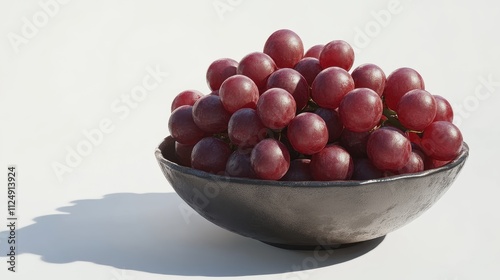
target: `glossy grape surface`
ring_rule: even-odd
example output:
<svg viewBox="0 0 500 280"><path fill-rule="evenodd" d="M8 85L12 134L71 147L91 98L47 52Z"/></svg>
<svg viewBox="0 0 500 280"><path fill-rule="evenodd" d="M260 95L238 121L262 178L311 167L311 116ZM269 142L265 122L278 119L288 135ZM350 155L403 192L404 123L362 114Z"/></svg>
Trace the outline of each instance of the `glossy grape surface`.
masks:
<svg viewBox="0 0 500 280"><path fill-rule="evenodd" d="M292 68L303 57L304 53L304 47L301 38L294 32L290 30L286 29L282 29L276 31L269 36L265 43L264 47L263 52L269 55L273 59L276 64L278 68Z"/></svg>

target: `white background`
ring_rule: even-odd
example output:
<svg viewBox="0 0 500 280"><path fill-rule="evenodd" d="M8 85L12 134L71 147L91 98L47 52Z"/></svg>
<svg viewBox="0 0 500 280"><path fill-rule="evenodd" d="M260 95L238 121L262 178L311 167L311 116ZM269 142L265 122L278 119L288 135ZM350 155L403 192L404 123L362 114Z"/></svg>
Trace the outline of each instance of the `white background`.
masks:
<svg viewBox="0 0 500 280"><path fill-rule="evenodd" d="M97 279L101 280L222 278L227 279L422 279L434 280L500 279L500 219L498 171L500 102L499 40L500 8L494 1L267 1L224 0L190 1L118 1L76 0L70 1L29 0L25 1L0 1L0 179L0 274L2 279ZM368 62L379 64L387 74L399 67L411 67L423 74L428 92L444 96L454 104L456 121L471 149L470 157L458 179L439 202L412 223L390 234L376 247L362 255L355 250L339 251L320 261L313 253L281 250L228 232L213 225L189 211L164 178L154 158L154 149L168 133L167 124L172 98L183 89L195 89L208 93L205 78L206 67L215 59L229 57L239 60L247 53L261 50L267 37L279 28L292 29L301 36L306 47L336 39L346 40L358 50L354 66ZM18 168L18 244L17 273L8 273L6 260L7 166L13 164ZM157 84L130 105L122 102L150 76L151 69L162 72L156 79ZM94 134L94 144L85 146L85 132ZM108 124L101 137L95 136L102 121ZM84 153L80 160L70 153L79 147ZM57 176L55 165L67 167ZM57 4L43 7L48 2Z"/></svg>

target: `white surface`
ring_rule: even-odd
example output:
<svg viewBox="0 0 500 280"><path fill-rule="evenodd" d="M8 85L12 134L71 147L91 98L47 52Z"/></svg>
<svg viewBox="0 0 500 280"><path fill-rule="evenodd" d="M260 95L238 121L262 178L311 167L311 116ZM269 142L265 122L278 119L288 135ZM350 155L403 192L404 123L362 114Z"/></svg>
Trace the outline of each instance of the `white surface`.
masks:
<svg viewBox="0 0 500 280"><path fill-rule="evenodd" d="M468 1L466 5L448 1L401 1L391 4L389 0L367 1L268 1L220 0L198 1L71 1L53 6L45 24L39 0L1 1L0 6L0 100L0 216L1 222L0 279L101 279L105 280L214 278L239 279L422 279L434 280L499 279L500 245L498 162L500 156L498 127L500 98L499 45L500 7L494 1ZM457 121L471 149L470 158L454 185L434 207L410 224L386 237L377 247L361 256L352 251L339 252L322 261L312 253L280 250L220 229L189 211L165 180L154 158L154 147L168 134L167 124L172 98L183 89L197 89L208 93L204 76L210 62L221 57L231 57L238 60L247 53L261 50L267 36L279 28L288 28L298 32L307 47L335 39L344 39L359 49L354 66L367 62L378 63L387 74L398 67L413 67L421 73L430 92L445 96L459 111ZM7 272L5 234L7 213L6 168L10 163L18 166L18 273ZM73 167L59 179L53 169L54 162L65 164L70 150L86 143L83 131L95 131L103 120L106 132L79 162L73 157ZM150 89L132 110L123 101L145 78ZM381 25L373 16L389 6L395 13ZM42 26L23 35L24 17L32 23L34 14ZM13 33L24 38L16 48L10 41ZM151 68L168 74L149 80ZM360 38L359 32L373 27L371 37ZM214 5L229 9L218 13Z"/></svg>

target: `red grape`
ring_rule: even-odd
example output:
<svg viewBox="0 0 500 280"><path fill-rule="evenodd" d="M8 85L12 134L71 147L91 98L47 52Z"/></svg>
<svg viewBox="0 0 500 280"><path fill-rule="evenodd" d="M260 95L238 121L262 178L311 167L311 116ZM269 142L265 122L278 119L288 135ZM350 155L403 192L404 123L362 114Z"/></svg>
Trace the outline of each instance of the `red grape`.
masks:
<svg viewBox="0 0 500 280"><path fill-rule="evenodd" d="M340 144L354 157L358 158L367 156L366 148L368 139L371 133L370 131L360 132L354 132L344 128L340 137Z"/></svg>
<svg viewBox="0 0 500 280"><path fill-rule="evenodd" d="M299 61L294 67L294 69L300 73L306 80L309 86L311 86L313 82L316 77L323 69L320 64L318 59L317 58L309 57L305 57Z"/></svg>
<svg viewBox="0 0 500 280"><path fill-rule="evenodd" d="M310 57L315 58L319 60L320 55L322 50L323 50L324 46L323 44L317 44L319 45L315 45L309 48L304 55L304 57Z"/></svg>
<svg viewBox="0 0 500 280"><path fill-rule="evenodd" d="M404 67L406 68L399 68L394 71L387 77L384 92L383 94L386 105L391 109L396 110L398 102L403 95L409 91L415 89L425 89L425 87L423 79L418 72L413 69Z"/></svg>
<svg viewBox="0 0 500 280"><path fill-rule="evenodd" d="M250 159L251 153L251 149L237 149L230 155L227 161L226 165L226 169L225 171L226 175L233 177L252 178L256 178L256 175L251 165Z"/></svg>
<svg viewBox="0 0 500 280"><path fill-rule="evenodd" d="M210 65L207 70L206 77L207 83L209 87L212 91L219 89L221 85L227 78L236 74L238 65L238 62L232 59L228 58L223 58L214 61Z"/></svg>
<svg viewBox="0 0 500 280"><path fill-rule="evenodd" d="M380 178L384 177L384 172L375 167L369 159L365 158L355 158L354 161L354 165L353 174L351 178L351 179L356 180L368 180Z"/></svg>
<svg viewBox="0 0 500 280"><path fill-rule="evenodd" d="M198 100L194 105L192 113L194 121L199 128L206 132L211 133L219 133L225 131L227 128L229 119L231 115L224 107L221 101L219 96L213 95L206 95Z"/></svg>
<svg viewBox="0 0 500 280"><path fill-rule="evenodd" d="M359 66L352 71L351 75L354 81L355 88L369 88L373 90L380 96L382 96L384 89L386 80L386 76L382 69L376 65L367 63L369 64L364 64Z"/></svg>
<svg viewBox="0 0 500 280"><path fill-rule="evenodd" d="M302 110L307 104L309 100L309 86L306 80L300 73L293 69L289 68L284 68L277 70L268 77L267 84L267 89L274 88L281 88L286 90L292 95L296 102L296 107L297 111Z"/></svg>
<svg viewBox="0 0 500 280"><path fill-rule="evenodd" d="M189 167L191 167L191 153L194 146L194 144L183 144L176 141L175 144L175 153L177 157L179 165L180 164Z"/></svg>
<svg viewBox="0 0 500 280"><path fill-rule="evenodd" d="M308 112L303 112L292 119L287 128L287 137L294 149L300 153L307 155L311 155L320 151L325 147L328 141L328 130L325 122L319 115Z"/></svg>
<svg viewBox="0 0 500 280"><path fill-rule="evenodd" d="M168 127L170 134L177 142L185 144L194 144L204 137L206 133L198 127L194 121L192 116L193 106L186 105L182 105L176 109L172 112L168 121Z"/></svg>
<svg viewBox="0 0 500 280"><path fill-rule="evenodd" d="M414 132L408 132L408 138L411 142L413 146L414 144L418 146L419 148L421 140L421 139L418 133Z"/></svg>
<svg viewBox="0 0 500 280"><path fill-rule="evenodd" d="M339 67L347 71L349 71L353 64L354 60L354 51L352 47L346 42L342 40L335 40L326 44L323 48L320 54L319 59L321 65L324 69L332 66Z"/></svg>
<svg viewBox="0 0 500 280"><path fill-rule="evenodd" d="M172 112L179 107L183 105L188 105L192 106L199 99L204 95L200 92L196 90L185 90L177 95L174 99L171 105L171 112Z"/></svg>
<svg viewBox="0 0 500 280"><path fill-rule="evenodd" d="M193 168L211 173L220 175L224 175L225 170L227 161L232 152L228 144L220 139L213 137L205 137L198 142L193 148L191 155L191 164Z"/></svg>
<svg viewBox="0 0 500 280"><path fill-rule="evenodd" d="M436 113L436 102L433 96L425 90L415 89L404 94L398 103L396 111L401 124L410 130L421 131L431 123L435 117Z"/></svg>
<svg viewBox="0 0 500 280"><path fill-rule="evenodd" d="M252 147L260 141L265 138L267 133L267 129L262 123L259 117L254 109L246 108L242 108L234 113L231 117L229 121L228 128L228 135L231 142L235 145L241 147Z"/></svg>
<svg viewBox="0 0 500 280"><path fill-rule="evenodd" d="M420 172L424 170L424 162L422 158L419 154L415 152L411 152L410 157L410 158L406 164L401 168L394 173L399 174L404 174L415 173Z"/></svg>
<svg viewBox="0 0 500 280"><path fill-rule="evenodd" d="M285 128L295 116L296 110L296 103L292 95L285 90L280 88L271 88L264 92L260 97L258 101L256 110L263 124L268 128L278 130Z"/></svg>
<svg viewBox="0 0 500 280"><path fill-rule="evenodd" d="M271 57L264 53L260 52L253 52L243 57L238 66L237 70L237 74L241 74L246 76L253 80L254 82L261 91L265 90L268 76L274 72L277 68L276 64Z"/></svg>
<svg viewBox="0 0 500 280"><path fill-rule="evenodd" d="M426 92L423 78L416 70L406 67L396 69L387 76L380 67L372 63L361 64L351 71L355 57L354 49L346 41L336 40L310 47L305 53L302 39L290 29L281 29L274 32L267 38L261 52L248 53L239 61L229 58L220 58L210 64L206 72L206 81L211 92L207 95L195 90L186 90L178 94L172 102L168 129L174 140L175 163L226 176L272 180L309 181L314 180L370 180L394 175L414 173L442 166L455 159L463 149L463 138L459 129L453 124L453 110L446 98Z"/></svg>
<svg viewBox="0 0 500 280"><path fill-rule="evenodd" d="M435 98L437 110L436 111L436 115L433 121L445 121L452 122L453 120L454 115L452 107L448 101L443 97L438 95L434 95L434 100Z"/></svg>
<svg viewBox="0 0 500 280"><path fill-rule="evenodd" d="M411 143L403 134L396 129L387 127L383 127L373 131L370 135L367 142L367 154L372 163L379 169L386 171L395 171L404 167L410 159L411 151Z"/></svg>
<svg viewBox="0 0 500 280"><path fill-rule="evenodd" d="M426 161L427 157L420 147L420 145L416 143L413 142L411 143L412 147L412 152L416 153L417 154L421 157L425 164L425 159Z"/></svg>
<svg viewBox="0 0 500 280"><path fill-rule="evenodd" d="M263 52L269 55L274 61L279 68L291 68L302 58L304 53L304 49L302 41L300 37L294 32L290 30L286 29L276 30L273 34L272 33L265 43L264 47Z"/></svg>
<svg viewBox="0 0 500 280"><path fill-rule="evenodd" d="M445 121L437 121L430 124L423 132L421 143L421 147L427 156L440 161L449 161L454 159L458 156L462 148L463 138L459 129L452 123Z"/></svg>
<svg viewBox="0 0 500 280"><path fill-rule="evenodd" d="M312 156L310 166L312 175L315 180L322 181L347 180L351 178L353 171L353 161L349 153L341 146L334 144L329 144L322 150Z"/></svg>
<svg viewBox="0 0 500 280"><path fill-rule="evenodd" d="M328 133L328 143L332 143L339 139L344 127L340 119L337 111L335 110L322 108L321 106L314 111L314 113L320 116L325 122L327 127Z"/></svg>
<svg viewBox="0 0 500 280"><path fill-rule="evenodd" d="M452 161L443 161L434 159L430 157L427 157L424 163L424 169L426 170L438 168L443 166L447 164Z"/></svg>
<svg viewBox="0 0 500 280"><path fill-rule="evenodd" d="M340 118L345 128L355 132L362 132L371 130L378 124L382 115L383 105L382 100L376 92L368 88L358 88L351 91L345 95L340 104L338 110Z"/></svg>
<svg viewBox="0 0 500 280"><path fill-rule="evenodd" d="M309 159L295 159L290 162L290 166L287 172L281 179L283 181L311 181L313 180L310 168L310 164L311 160Z"/></svg>
<svg viewBox="0 0 500 280"><path fill-rule="evenodd" d="M220 87L219 91L219 95L222 103L224 107L228 112L233 113L238 110L242 108L255 108L259 97L259 89L251 79L246 76L242 75L235 75L228 78L224 81Z"/></svg>
<svg viewBox="0 0 500 280"><path fill-rule="evenodd" d="M354 81L347 71L338 67L331 67L323 70L317 75L312 85L311 96L314 101L321 107L332 109L336 109L339 105L343 97L350 91L354 89Z"/></svg>
<svg viewBox="0 0 500 280"><path fill-rule="evenodd" d="M275 139L269 138L261 141L253 148L250 159L253 170L259 178L267 180L278 180L285 175L290 165L290 156L286 147L280 142Z"/></svg>

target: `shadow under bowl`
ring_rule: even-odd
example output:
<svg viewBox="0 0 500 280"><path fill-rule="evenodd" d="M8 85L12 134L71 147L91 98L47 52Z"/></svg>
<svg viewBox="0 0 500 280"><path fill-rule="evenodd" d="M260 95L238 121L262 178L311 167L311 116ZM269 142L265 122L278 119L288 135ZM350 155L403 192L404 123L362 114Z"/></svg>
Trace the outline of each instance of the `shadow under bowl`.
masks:
<svg viewBox="0 0 500 280"><path fill-rule="evenodd" d="M335 247L349 245L382 237L412 221L429 208L447 191L456 178L465 163L469 153L469 146L464 142L461 154L453 161L442 167L412 174L407 174L364 181L306 181L302 182L272 181L221 176L190 168L177 164L173 138L168 135L155 151L156 158L167 180L182 199L199 214L211 222L229 231L279 247L293 249L309 249L319 247Z"/></svg>

